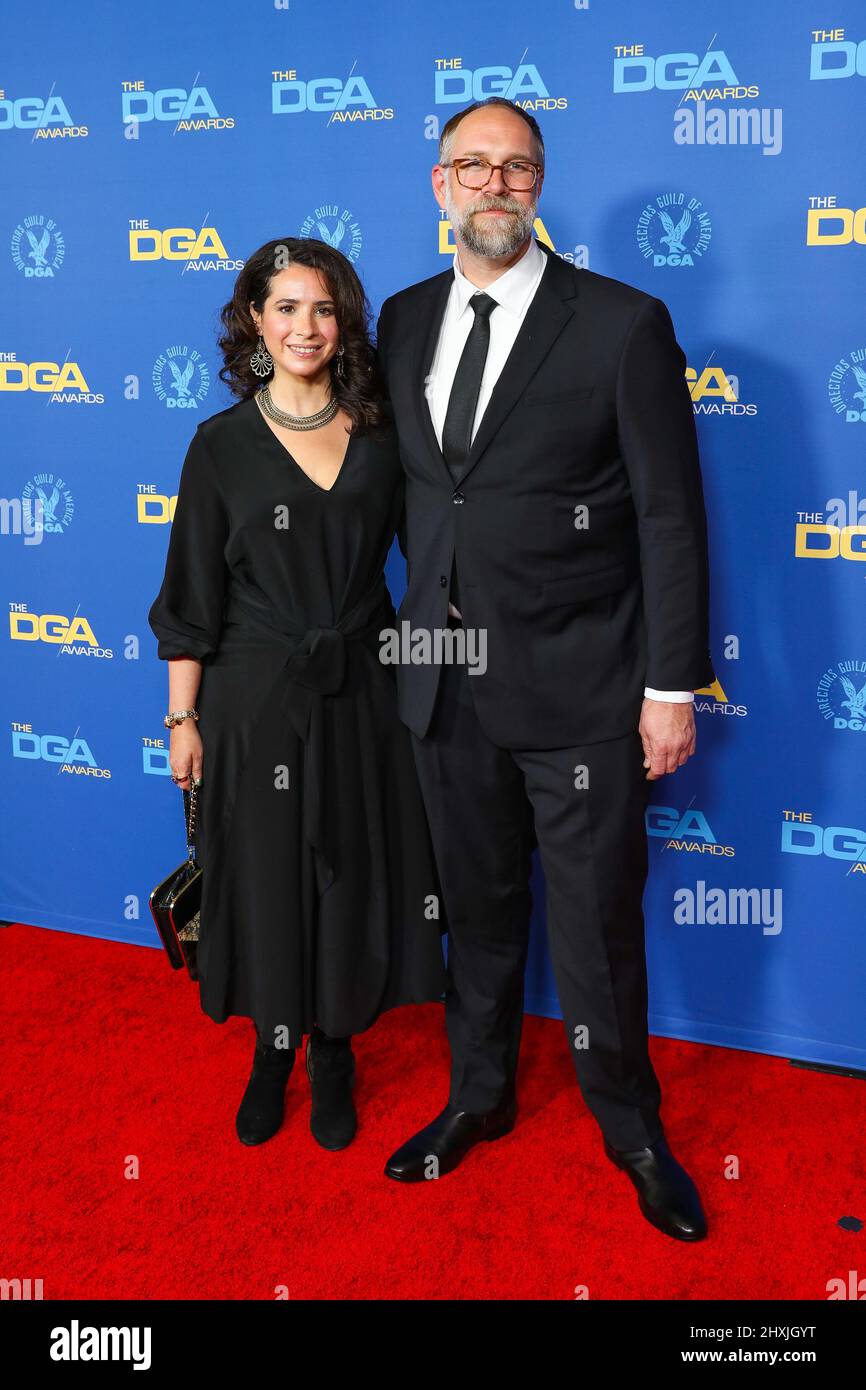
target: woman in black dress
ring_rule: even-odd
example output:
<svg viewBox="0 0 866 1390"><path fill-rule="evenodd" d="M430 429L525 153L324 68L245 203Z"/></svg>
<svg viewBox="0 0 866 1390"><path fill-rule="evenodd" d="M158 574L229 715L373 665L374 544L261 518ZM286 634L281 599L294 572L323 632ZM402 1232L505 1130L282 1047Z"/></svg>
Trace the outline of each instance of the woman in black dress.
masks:
<svg viewBox="0 0 866 1390"><path fill-rule="evenodd" d="M285 1086L298 1048L308 1034L306 1061L312 1087L311 1128L324 1148L344 1148L355 1133L353 1036L395 1004L438 1000L445 989L439 887L408 734L398 720L393 669L379 662L380 630L396 625L383 568L402 510L402 473L393 426L388 422L368 334L369 308L357 274L342 253L317 240L292 238L267 243L244 265L222 317L223 379L240 400L198 425L183 465L162 586L148 614L160 657L169 661L169 712L193 710L171 727L170 762L175 783L186 790L198 780L196 842L203 875L198 961L201 1007L216 1023L236 1014L254 1019L257 1033L252 1072L236 1119L241 1142L262 1143L282 1124Z"/></svg>

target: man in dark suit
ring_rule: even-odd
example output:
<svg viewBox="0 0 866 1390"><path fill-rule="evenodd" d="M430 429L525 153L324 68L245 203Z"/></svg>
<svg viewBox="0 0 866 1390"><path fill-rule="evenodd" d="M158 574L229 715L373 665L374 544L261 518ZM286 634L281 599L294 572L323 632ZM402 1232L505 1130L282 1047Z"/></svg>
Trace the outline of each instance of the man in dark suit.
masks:
<svg viewBox="0 0 866 1390"><path fill-rule="evenodd" d="M485 666L415 661L398 666L400 715L410 730L435 847L449 929L446 1022L452 1058L450 1096L444 1111L393 1155L384 1170L394 1180L415 1181L449 1172L480 1140L492 1140L513 1129L530 911L530 856L537 843L546 880L550 951L567 1037L583 1097L602 1128L605 1153L634 1183L644 1217L675 1239L699 1240L707 1229L697 1189L668 1147L659 1117L661 1091L648 1052L646 967L642 898L648 866L644 816L650 781L676 770L695 750L693 691L715 679L708 649L708 569L705 513L692 407L671 319L663 302L626 284L565 263L531 235L544 173L544 142L533 116L497 97L455 114L443 129L432 186L453 227L457 250L453 267L386 299L378 323L379 358L392 404L407 479L403 544L409 584L397 618L413 633L486 638Z"/></svg>

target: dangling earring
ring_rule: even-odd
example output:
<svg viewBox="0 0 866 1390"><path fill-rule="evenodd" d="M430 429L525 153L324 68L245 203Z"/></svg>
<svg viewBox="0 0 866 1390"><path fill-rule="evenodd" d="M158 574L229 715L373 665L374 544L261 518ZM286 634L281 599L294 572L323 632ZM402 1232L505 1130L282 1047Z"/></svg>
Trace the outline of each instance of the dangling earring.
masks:
<svg viewBox="0 0 866 1390"><path fill-rule="evenodd" d="M341 345L338 350L336 357L335 375L341 378L344 376L344 364L343 366L344 347Z"/></svg>
<svg viewBox="0 0 866 1390"><path fill-rule="evenodd" d="M262 335L259 335L259 342L255 353L251 356L250 365L253 372L260 378L267 376L273 369L273 359L266 347Z"/></svg>

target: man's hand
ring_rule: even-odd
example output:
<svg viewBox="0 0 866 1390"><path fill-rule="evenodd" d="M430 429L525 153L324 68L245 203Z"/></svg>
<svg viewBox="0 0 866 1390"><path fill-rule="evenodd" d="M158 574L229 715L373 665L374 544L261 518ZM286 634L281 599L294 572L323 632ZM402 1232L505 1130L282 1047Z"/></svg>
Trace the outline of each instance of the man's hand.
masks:
<svg viewBox="0 0 866 1390"><path fill-rule="evenodd" d="M676 771L696 750L696 733L693 704L662 701L644 698L639 727L645 755L644 766L650 770L646 773L647 780L654 780L666 774Z"/></svg>

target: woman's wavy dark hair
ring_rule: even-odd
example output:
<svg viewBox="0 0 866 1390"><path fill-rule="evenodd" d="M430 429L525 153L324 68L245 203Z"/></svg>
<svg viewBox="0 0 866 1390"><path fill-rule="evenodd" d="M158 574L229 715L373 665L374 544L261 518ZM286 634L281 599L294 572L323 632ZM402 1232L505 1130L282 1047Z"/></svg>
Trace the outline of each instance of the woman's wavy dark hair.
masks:
<svg viewBox="0 0 866 1390"><path fill-rule="evenodd" d="M266 382L251 369L250 360L257 348L259 335L249 309L250 304L262 313L273 276L292 263L318 270L333 300L343 353L343 376L337 376L333 369L336 357L331 358L331 392L353 421L352 433L375 431L385 423L384 393L369 330L371 315L365 291L352 265L342 252L317 239L288 237L264 243L246 262L237 278L231 300L222 307L219 315L224 331L217 341L225 362L218 374L234 395L246 400Z"/></svg>

